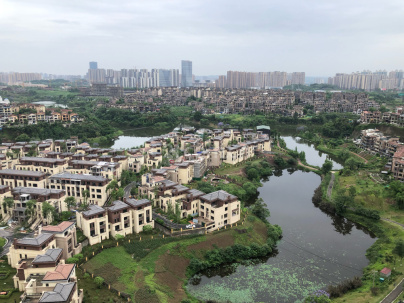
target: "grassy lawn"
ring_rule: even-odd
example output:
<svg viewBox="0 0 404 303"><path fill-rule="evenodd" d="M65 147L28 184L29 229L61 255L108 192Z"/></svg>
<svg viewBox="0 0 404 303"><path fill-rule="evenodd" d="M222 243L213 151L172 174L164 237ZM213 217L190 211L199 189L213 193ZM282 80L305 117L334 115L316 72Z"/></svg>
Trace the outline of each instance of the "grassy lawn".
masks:
<svg viewBox="0 0 404 303"><path fill-rule="evenodd" d="M83 267L96 275L101 276L116 289L130 294L134 302L179 302L188 297L183 286L187 280L186 269L192 257L202 257L206 251L219 247L226 247L237 243L246 245L253 242L263 244L267 237L267 230L265 224L255 218L254 222L246 220L244 224L233 228L191 238L173 238L170 243L164 244L158 247L150 246L145 240L140 246L149 253L145 255L139 252L134 254L134 258L122 247L116 247L105 250L87 262ZM243 229L247 232L238 232ZM136 255L142 256L139 260ZM86 301L90 303L99 301Z"/></svg>
<svg viewBox="0 0 404 303"><path fill-rule="evenodd" d="M16 274L16 269L12 268L11 266L7 264L7 260L6 258L2 258L2 263L0 263L0 270L1 272L5 272L10 271L10 273L6 279L2 280L0 280L0 291L3 289L10 289L14 288L13 276ZM10 298L6 299L0 299L0 302L14 302L14 299L16 302L20 302L20 297L22 293L17 291L12 294Z"/></svg>
<svg viewBox="0 0 404 303"><path fill-rule="evenodd" d="M93 302L106 303L113 302L122 303L127 301L119 297L109 290L105 288L99 289L94 282L90 277L84 278L83 272L79 267L76 271L78 282L78 288L84 290L84 298L83 303L89 303ZM10 301L13 302L15 301Z"/></svg>
<svg viewBox="0 0 404 303"><path fill-rule="evenodd" d="M379 222L378 225L384 230L385 238L378 239L374 245L379 256L378 260L367 267L364 272L365 279L362 287L356 290L352 291L340 298L334 299L333 302L354 302L363 303L367 302L372 303L380 302L394 287L394 283L398 283L403 278L404 266L404 262L397 257L396 256L395 261L389 261L384 257L391 254L391 252L397 240L404 238L404 229L388 222ZM388 283L387 281L383 282L378 281L378 277L376 274L375 284L380 290L378 295L372 295L370 290L373 282L373 270L379 271L385 267L393 269L399 273ZM370 253L368 249L368 255Z"/></svg>
<svg viewBox="0 0 404 303"><path fill-rule="evenodd" d="M215 174L222 175L243 175L243 170L246 166L247 164L252 163L258 163L263 160L261 159L257 159L250 162L248 161L244 161L238 165L222 164L223 165L219 168L215 170Z"/></svg>
<svg viewBox="0 0 404 303"><path fill-rule="evenodd" d="M385 184L381 184L374 181L369 172L361 170L349 176L336 175L336 179L332 194L333 199L337 194L337 190L343 188L347 189L351 186L356 187L357 194L354 200L355 205L360 206L379 211L382 218L387 218L404 224L404 211L398 209L393 201L388 196L388 189Z"/></svg>
<svg viewBox="0 0 404 303"><path fill-rule="evenodd" d="M6 239L1 237L0 238L0 247L3 247L5 245L6 241Z"/></svg>

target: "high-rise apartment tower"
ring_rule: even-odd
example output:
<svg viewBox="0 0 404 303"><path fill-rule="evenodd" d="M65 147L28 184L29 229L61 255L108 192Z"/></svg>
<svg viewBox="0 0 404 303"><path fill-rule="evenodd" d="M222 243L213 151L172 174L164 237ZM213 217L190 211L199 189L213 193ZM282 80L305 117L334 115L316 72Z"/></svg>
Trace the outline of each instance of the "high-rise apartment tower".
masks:
<svg viewBox="0 0 404 303"><path fill-rule="evenodd" d="M191 87L192 85L192 61L182 60L181 63L182 68L181 79L181 87Z"/></svg>

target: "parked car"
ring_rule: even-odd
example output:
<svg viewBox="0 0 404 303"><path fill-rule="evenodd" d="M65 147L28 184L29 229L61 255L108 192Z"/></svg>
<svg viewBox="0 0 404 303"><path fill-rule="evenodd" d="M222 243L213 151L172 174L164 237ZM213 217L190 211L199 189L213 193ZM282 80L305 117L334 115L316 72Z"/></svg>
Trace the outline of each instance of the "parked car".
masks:
<svg viewBox="0 0 404 303"><path fill-rule="evenodd" d="M186 225L186 228L195 228L195 225L193 224L188 224L190 225Z"/></svg>

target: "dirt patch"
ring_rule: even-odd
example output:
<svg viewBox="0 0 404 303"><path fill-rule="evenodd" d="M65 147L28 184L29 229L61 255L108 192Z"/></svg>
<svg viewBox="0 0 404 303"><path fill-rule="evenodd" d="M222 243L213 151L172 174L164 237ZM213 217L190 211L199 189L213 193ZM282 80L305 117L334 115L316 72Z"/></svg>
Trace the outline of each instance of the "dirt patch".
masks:
<svg viewBox="0 0 404 303"><path fill-rule="evenodd" d="M156 263L155 270L155 277L160 285L168 286L173 297L169 299L169 302L180 302L185 296L185 292L182 287L184 279L186 278L186 269L190 261L182 257L174 255L169 255L168 250L165 254L160 256Z"/></svg>
<svg viewBox="0 0 404 303"><path fill-rule="evenodd" d="M118 281L118 280L121 275L121 270L109 263L106 264L96 269L92 270L89 271L95 275L93 276L99 276L103 278L104 278L105 282L109 284L114 288L123 291L125 290L125 285Z"/></svg>
<svg viewBox="0 0 404 303"><path fill-rule="evenodd" d="M147 286L146 288L142 288L135 292L135 302L141 302L154 303L158 303L160 302L156 293L149 288Z"/></svg>
<svg viewBox="0 0 404 303"><path fill-rule="evenodd" d="M266 239L268 233L268 229L266 225L264 224L255 224L254 228L254 232L262 236L264 240L265 239Z"/></svg>
<svg viewBox="0 0 404 303"><path fill-rule="evenodd" d="M207 235L208 239L205 241L195 244L192 245L188 247L188 251L197 250L195 251L202 250L206 250L215 249L214 245L220 248L222 248L234 245L234 239L230 232L225 232L225 233L213 235Z"/></svg>

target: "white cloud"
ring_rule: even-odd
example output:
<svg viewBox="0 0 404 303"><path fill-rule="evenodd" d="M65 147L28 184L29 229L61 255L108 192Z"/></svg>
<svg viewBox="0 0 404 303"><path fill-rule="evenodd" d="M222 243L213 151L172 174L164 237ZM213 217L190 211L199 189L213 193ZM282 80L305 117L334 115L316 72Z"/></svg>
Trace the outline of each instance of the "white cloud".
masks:
<svg viewBox="0 0 404 303"><path fill-rule="evenodd" d="M181 59L193 59L195 74L223 74L228 70L265 71L275 70L304 71L311 75L331 75L337 72L350 72L355 70L384 68L389 69L403 68L401 55L404 45L402 19L404 12L404 2L395 0L378 1L372 0L331 0L289 0L279 1L255 0L245 1L215 0L197 1L175 0L78 1L30 0L0 0L0 43L3 55L0 59L1 70L38 71L57 73L84 74L90 60L97 60L102 67L118 69L128 67L151 68L156 67L179 68Z"/></svg>

